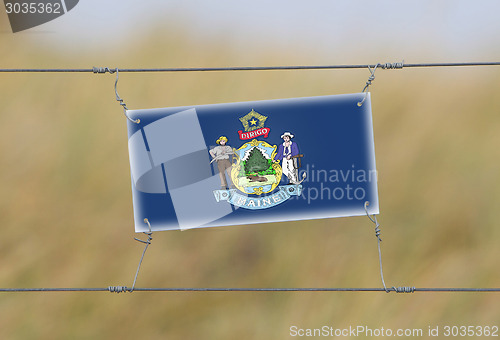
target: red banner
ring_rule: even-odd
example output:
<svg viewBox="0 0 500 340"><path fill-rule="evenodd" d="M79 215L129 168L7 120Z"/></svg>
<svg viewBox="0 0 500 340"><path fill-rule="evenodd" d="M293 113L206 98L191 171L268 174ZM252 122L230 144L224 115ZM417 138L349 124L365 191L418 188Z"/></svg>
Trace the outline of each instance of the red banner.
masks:
<svg viewBox="0 0 500 340"><path fill-rule="evenodd" d="M264 136L264 138L267 138L270 131L270 128L261 128L256 130L248 132L244 132L240 130L238 131L239 135L239 138L242 140L246 140L254 138L260 136Z"/></svg>

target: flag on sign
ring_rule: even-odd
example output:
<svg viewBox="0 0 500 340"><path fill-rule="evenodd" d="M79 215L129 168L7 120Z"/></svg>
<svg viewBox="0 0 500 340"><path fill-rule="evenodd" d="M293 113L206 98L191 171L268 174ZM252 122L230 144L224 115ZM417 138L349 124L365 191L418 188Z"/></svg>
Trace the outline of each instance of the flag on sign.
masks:
<svg viewBox="0 0 500 340"><path fill-rule="evenodd" d="M128 121L128 139L136 233L148 230L143 221L147 217L155 231L326 218L365 215L364 204L368 200L370 214L378 214L377 180L370 99L369 95L362 106L357 106L366 94L355 94L168 108L139 110L130 110L126 113L133 119L140 119L139 125Z"/></svg>

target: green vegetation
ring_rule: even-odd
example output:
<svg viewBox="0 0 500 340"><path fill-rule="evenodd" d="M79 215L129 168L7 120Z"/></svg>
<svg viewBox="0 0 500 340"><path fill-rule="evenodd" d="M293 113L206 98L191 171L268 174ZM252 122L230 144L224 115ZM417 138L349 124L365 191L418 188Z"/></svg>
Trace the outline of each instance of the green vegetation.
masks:
<svg viewBox="0 0 500 340"><path fill-rule="evenodd" d="M245 174L252 174L256 173L260 174L265 172L269 169L270 165L268 161L257 147L254 147L250 152L246 160L245 165Z"/></svg>
<svg viewBox="0 0 500 340"><path fill-rule="evenodd" d="M239 177L250 175L258 175L262 176L267 175L275 175L276 171L272 168L272 160L270 159L266 159L267 163L265 170L253 171L247 172L248 167L247 166L247 162L245 161L241 161L240 166L241 164L240 170L238 174Z"/></svg>

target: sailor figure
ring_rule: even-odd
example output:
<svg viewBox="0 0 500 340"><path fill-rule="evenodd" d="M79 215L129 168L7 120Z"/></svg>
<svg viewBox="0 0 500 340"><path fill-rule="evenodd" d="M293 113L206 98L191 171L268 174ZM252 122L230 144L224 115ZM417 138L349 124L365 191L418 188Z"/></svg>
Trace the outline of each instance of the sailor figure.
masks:
<svg viewBox="0 0 500 340"><path fill-rule="evenodd" d="M299 169L298 158L302 155L299 155L298 145L290 140L295 136L289 132L285 132L281 137L284 141L278 148L277 154L275 158L277 160L282 160L282 164L283 174L287 176L289 183L294 184L299 184L298 175L298 167Z"/></svg>

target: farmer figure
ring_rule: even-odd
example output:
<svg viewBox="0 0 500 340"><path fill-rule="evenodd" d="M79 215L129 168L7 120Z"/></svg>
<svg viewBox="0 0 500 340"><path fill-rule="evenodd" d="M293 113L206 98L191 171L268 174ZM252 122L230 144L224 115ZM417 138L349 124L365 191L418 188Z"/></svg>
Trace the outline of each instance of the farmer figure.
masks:
<svg viewBox="0 0 500 340"><path fill-rule="evenodd" d="M212 162L216 161L218 168L221 181L221 186L222 190L228 189L228 183L226 177L226 171L229 178L230 178L231 164L229 157L234 152L230 146L226 145L228 140L226 136L222 136L217 139L216 143L219 145L208 151L213 158Z"/></svg>

